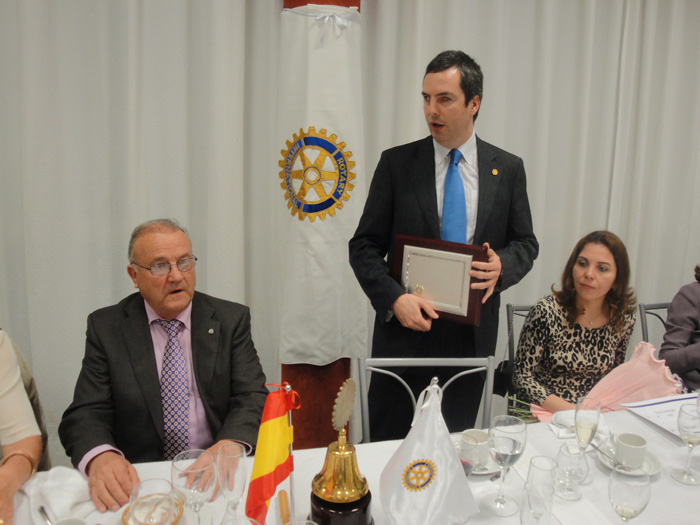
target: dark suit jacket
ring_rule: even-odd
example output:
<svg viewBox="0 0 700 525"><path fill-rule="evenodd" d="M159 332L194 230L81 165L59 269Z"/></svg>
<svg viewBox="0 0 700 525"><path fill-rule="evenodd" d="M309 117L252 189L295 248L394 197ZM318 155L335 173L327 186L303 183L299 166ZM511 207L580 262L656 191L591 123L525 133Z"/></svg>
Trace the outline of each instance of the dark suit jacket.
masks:
<svg viewBox="0 0 700 525"><path fill-rule="evenodd" d="M164 441L160 384L143 297L135 292L116 305L95 311L88 318L86 350L72 403L65 412L59 428L61 441L76 467L85 454L98 445L107 444L121 450L130 462L161 461ZM192 303L191 320L192 329L191 338L195 378L214 440L233 439L255 445L262 412L267 393L264 374L251 338L250 315L248 307L195 292Z"/></svg>
<svg viewBox="0 0 700 525"><path fill-rule="evenodd" d="M354 236L349 243L351 265L362 287L377 313L374 332L373 355L377 357L412 357L427 346L430 355L450 357L465 356L465 344L475 347L475 356L494 355L498 328L499 292L519 282L531 268L539 248L533 229L522 159L476 138L479 169L479 196L474 243L480 245L487 241L500 257L503 272L493 296L483 305L480 326L476 329L439 320L433 323L431 331L425 333L404 329L395 318L386 322L387 312L404 290L389 274L392 265L395 235L400 234L439 239L440 234L435 183L435 165L433 139L429 137L384 151L375 172L362 216Z"/></svg>

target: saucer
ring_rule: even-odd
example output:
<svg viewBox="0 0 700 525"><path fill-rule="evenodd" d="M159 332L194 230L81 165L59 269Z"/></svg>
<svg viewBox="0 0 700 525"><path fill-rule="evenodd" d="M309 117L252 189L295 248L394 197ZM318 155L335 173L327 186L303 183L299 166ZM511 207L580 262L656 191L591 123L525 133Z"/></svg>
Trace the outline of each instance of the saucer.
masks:
<svg viewBox="0 0 700 525"><path fill-rule="evenodd" d="M488 464L475 468L471 475L492 475L500 471L500 468L496 462L489 456Z"/></svg>
<svg viewBox="0 0 700 525"><path fill-rule="evenodd" d="M614 458L614 448L611 442L607 441L599 446L600 451L596 451L597 459L606 467L610 469L614 468L614 464L611 458L603 454L604 453ZM661 463L655 455L648 451L647 450L642 468L643 471L651 477L661 471Z"/></svg>

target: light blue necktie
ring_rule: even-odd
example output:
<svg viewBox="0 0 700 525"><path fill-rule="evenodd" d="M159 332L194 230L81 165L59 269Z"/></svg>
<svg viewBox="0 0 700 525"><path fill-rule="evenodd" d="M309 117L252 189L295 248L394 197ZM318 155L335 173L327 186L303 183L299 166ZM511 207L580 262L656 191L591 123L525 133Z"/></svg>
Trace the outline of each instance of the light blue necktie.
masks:
<svg viewBox="0 0 700 525"><path fill-rule="evenodd" d="M450 163L447 170L444 187L444 193L442 219L442 227L441 236L442 240L462 243L466 243L467 220L464 187L459 173L458 166L459 161L462 157L461 151L453 148L450 152Z"/></svg>
<svg viewBox="0 0 700 525"><path fill-rule="evenodd" d="M156 322L162 325L168 334L168 338L163 359L161 374L161 397L163 408L164 430L165 441L163 455L163 459L170 460L179 453L189 448L189 393L185 357L178 338L178 333L182 323L178 320L168 320L160 319Z"/></svg>

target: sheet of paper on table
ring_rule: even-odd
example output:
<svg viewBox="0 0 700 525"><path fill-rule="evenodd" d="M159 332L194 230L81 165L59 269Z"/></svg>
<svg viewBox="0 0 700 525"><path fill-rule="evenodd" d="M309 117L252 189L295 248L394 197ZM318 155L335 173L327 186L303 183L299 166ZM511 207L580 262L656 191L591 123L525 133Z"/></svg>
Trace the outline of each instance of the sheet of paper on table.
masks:
<svg viewBox="0 0 700 525"><path fill-rule="evenodd" d="M679 408L682 404L695 403L698 395L697 393L666 397L631 403L623 403L622 405L629 409L634 414L654 424L681 439L677 423Z"/></svg>

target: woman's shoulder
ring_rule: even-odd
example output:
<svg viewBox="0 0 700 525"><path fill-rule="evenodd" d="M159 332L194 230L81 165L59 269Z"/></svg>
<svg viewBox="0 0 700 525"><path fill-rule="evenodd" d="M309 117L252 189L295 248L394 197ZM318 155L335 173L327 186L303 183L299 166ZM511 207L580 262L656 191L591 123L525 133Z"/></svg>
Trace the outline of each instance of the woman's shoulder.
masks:
<svg viewBox="0 0 700 525"><path fill-rule="evenodd" d="M533 307L543 312L560 312L562 309L562 307L554 296L550 294L544 297L537 301Z"/></svg>
<svg viewBox="0 0 700 525"><path fill-rule="evenodd" d="M531 308L529 312L528 317L531 321L544 318L551 319L555 317L561 317L563 314L563 310L561 306L553 295L548 295L538 300Z"/></svg>

